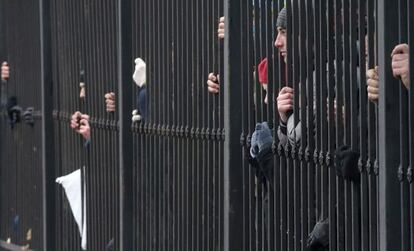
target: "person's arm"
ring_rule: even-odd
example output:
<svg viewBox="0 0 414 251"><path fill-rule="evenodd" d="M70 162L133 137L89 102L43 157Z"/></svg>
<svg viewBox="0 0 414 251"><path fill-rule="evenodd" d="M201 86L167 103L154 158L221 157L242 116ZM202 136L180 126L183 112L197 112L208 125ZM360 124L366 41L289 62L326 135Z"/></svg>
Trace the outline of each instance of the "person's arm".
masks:
<svg viewBox="0 0 414 251"><path fill-rule="evenodd" d="M296 145L300 144L301 136L301 124L300 120L296 126L295 127L294 120L294 116L292 113L288 118L286 123L285 124L282 120L280 122L277 133L278 134L279 142L284 148L286 151L287 144L291 144L289 145L293 147L296 142Z"/></svg>
<svg viewBox="0 0 414 251"><path fill-rule="evenodd" d="M283 146L284 148L286 147L288 143L287 132L287 123L284 122L280 120L279 127L278 125L277 135L279 140L279 144Z"/></svg>
<svg viewBox="0 0 414 251"><path fill-rule="evenodd" d="M289 118L287 124L287 137L289 142L291 146L298 145L300 144L301 138L301 123L298 119L298 122L296 126L295 127L294 115L292 114Z"/></svg>

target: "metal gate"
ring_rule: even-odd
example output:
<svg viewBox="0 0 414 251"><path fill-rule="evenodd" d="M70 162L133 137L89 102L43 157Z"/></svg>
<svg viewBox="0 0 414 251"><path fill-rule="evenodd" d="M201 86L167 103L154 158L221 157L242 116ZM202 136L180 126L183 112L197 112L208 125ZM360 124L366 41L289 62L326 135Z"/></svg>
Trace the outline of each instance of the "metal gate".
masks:
<svg viewBox="0 0 414 251"><path fill-rule="evenodd" d="M42 190L43 186L42 173L42 164L41 119L40 112L42 108L40 96L41 96L40 61L40 40L38 3L34 1L2 1L0 6L1 18L0 24L1 28L1 50L2 60L7 60L13 68L9 82L2 82L0 133L0 169L1 185L0 234L3 241L0 246L3 248L9 246L7 241L41 251L43 247L43 220L42 209L43 201ZM12 107L23 115L31 107L33 108L32 117L34 119L33 123L23 119L18 123L14 123L8 116L6 106Z"/></svg>
<svg viewBox="0 0 414 251"><path fill-rule="evenodd" d="M308 250L308 239L318 221L326 223L330 250L411 250L414 245L412 166L414 151L413 92L393 76L391 53L396 45L411 42L413 5L410 1L360 0L306 1L258 0L246 1L226 0L154 0L150 1L112 0L0 0L0 59L9 61L11 78L2 85L2 111L0 123L0 247L11 251L16 245L36 250L81 250L81 238L64 191L54 180L81 168L86 210L87 250ZM268 121L273 137L270 170L262 171L249 155L257 122ZM279 91L286 86L294 89L291 117L294 130L289 141L283 138L277 100ZM75 110L89 115L92 135L89 146L68 126ZM286 61L275 46L278 18L284 6L286 10ZM379 99L375 103L368 100L366 71L378 65ZM146 87L137 87L131 77L134 70L134 59L139 57L146 62ZM16 109L21 106L21 123L12 124L5 105L14 95L17 99ZM344 180L342 171L344 151L353 155L352 178ZM219 76L219 94L210 94L205 83L212 72ZM104 94L113 91L117 100L115 113L106 112ZM144 114L139 122L131 122L131 111L138 108ZM225 19L225 39L217 37L220 17ZM145 112L137 97L144 88L146 93ZM267 59L265 91L262 86L263 59ZM35 122L26 119L30 114Z"/></svg>

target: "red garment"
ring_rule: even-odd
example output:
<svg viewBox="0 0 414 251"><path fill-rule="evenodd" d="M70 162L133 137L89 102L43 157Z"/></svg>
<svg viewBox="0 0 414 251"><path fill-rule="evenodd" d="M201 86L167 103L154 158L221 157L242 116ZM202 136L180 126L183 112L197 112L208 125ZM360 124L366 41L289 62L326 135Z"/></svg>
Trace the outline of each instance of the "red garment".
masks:
<svg viewBox="0 0 414 251"><path fill-rule="evenodd" d="M260 63L258 67L259 75L259 83L262 84L267 84L268 82L268 63L267 58L264 58Z"/></svg>

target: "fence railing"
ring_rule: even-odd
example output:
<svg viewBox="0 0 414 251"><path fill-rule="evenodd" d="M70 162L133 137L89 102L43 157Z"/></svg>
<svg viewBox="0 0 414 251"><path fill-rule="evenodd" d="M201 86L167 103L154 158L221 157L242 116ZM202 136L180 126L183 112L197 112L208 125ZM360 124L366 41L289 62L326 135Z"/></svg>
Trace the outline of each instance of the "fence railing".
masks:
<svg viewBox="0 0 414 251"><path fill-rule="evenodd" d="M3 106L0 125L0 247L5 248L17 245L36 250L81 250L81 238L64 191L54 180L81 168L82 197L85 201L87 250L312 250L318 227L328 250L410 250L414 247L413 182L414 130L413 113L414 95L408 84L412 78L405 70L413 55L409 46L393 51L398 44L410 43L414 34L411 15L414 6L410 1L358 0L310 1L255 0L251 1L187 0L118 1L114 0L42 0L36 1L0 0L0 60L10 62L11 77L2 84L2 97L16 97L23 114L28 107L34 107L34 123L11 123L9 106ZM88 146L68 125L75 110L90 115L91 141ZM267 121L273 137L273 144L255 158L251 148L257 146L257 123ZM134 59L140 57L146 64L146 85L138 87L133 81ZM116 102L115 112L106 112L104 95L113 91ZM212 94L205 84L213 72L220 90ZM224 17L224 38L218 36L219 20ZM141 114L141 121L130 122L134 108ZM292 94L286 103L281 99L284 91ZM285 24L281 19L283 7L286 11ZM282 110L289 104L293 109Z"/></svg>

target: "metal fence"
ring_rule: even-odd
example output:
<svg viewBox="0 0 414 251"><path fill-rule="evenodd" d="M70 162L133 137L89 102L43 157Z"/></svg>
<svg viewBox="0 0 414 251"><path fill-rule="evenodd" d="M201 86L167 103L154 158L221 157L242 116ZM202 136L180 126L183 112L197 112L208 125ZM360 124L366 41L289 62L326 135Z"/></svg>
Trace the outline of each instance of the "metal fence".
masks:
<svg viewBox="0 0 414 251"><path fill-rule="evenodd" d="M43 183L41 173L42 173L41 158L42 150L41 137L42 133L39 114L42 108L41 99L40 63L39 52L40 41L39 22L39 12L31 10L38 8L38 3L29 1L11 1L2 3L0 7L1 17L0 25L2 29L2 49L7 48L7 59L14 68L9 81L10 85L2 82L1 107L2 113L0 125L0 135L1 147L0 156L1 196L0 211L1 239L5 241L9 239L13 242L17 242L23 246L27 245L37 250L41 250L43 245L42 187ZM24 122L14 125L9 123L5 116L3 107L7 104L11 97L17 97L17 106L22 109L22 114L30 107L34 108L35 120L33 126ZM4 49L1 53L4 60L5 53ZM26 74L15 74L20 72L26 72Z"/></svg>
<svg viewBox="0 0 414 251"><path fill-rule="evenodd" d="M88 250L115 250L309 250L308 239L316 224L324 220L328 225L329 250L411 250L414 246L414 220L412 163L414 154L413 92L393 76L391 52L397 44L412 42L413 5L410 1L358 0L310 1L254 0L250 1L190 0L117 1L113 0L0 0L0 59L9 61L11 78L2 84L2 106L8 98L15 96L23 110L34 106L34 125L23 120L12 127L4 105L0 122L0 217L0 248L11 249L9 242L35 250L81 250L81 239L63 189L54 180L81 168L85 185L87 240ZM267 120L274 138L270 170L260 170L249 155L256 123ZM278 92L286 85L294 90L293 139L286 143L277 130L281 123L277 105ZM90 114L92 142L86 148L83 141L68 125L74 111ZM284 6L287 10L287 58L285 62L275 45L278 14ZM379 75L379 101L368 101L366 71L376 67ZM133 63L138 56L146 62L147 82L144 88L138 88L132 81ZM140 107L137 95L144 89L146 93L146 116L139 122L131 122L131 111ZM210 71L220 75L220 90L218 94L209 93L206 84ZM351 178L345 180L340 174L345 150L353 157L350 166ZM115 113L106 113L104 94L113 91L117 101ZM261 86L259 63L267 58L267 92ZM225 15L225 40L217 37L218 19ZM86 97L80 98L80 82L85 83Z"/></svg>

